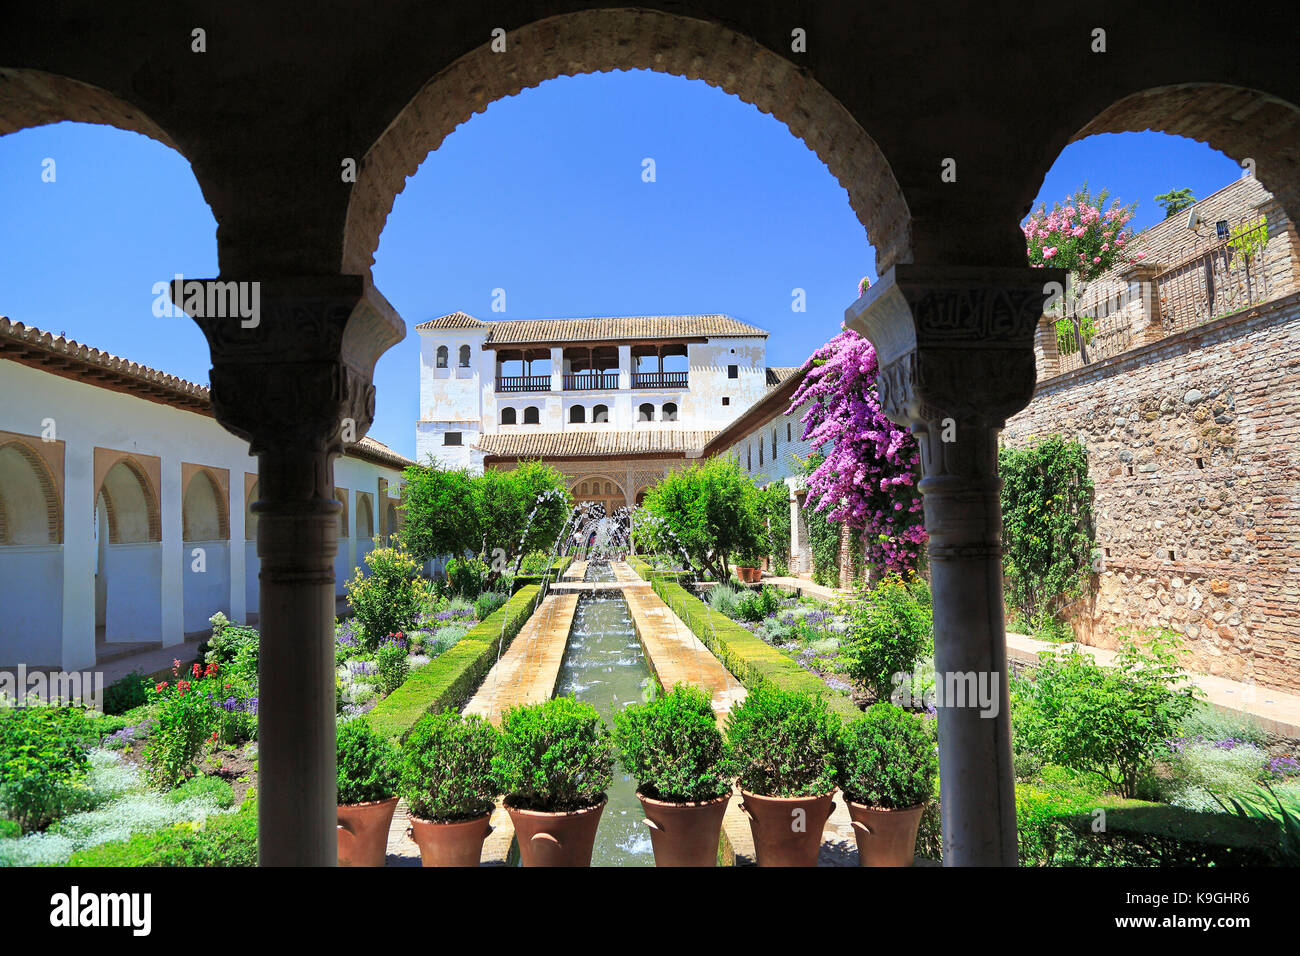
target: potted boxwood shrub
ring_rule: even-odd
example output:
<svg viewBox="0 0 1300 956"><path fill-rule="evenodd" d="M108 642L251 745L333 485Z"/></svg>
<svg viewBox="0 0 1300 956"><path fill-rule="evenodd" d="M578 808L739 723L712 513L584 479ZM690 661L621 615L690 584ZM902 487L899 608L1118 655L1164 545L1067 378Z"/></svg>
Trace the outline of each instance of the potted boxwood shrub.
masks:
<svg viewBox="0 0 1300 956"><path fill-rule="evenodd" d="M731 764L725 743L705 691L678 683L671 692L642 705L630 706L615 716L614 738L623 766L639 784L637 794L644 808L657 866L715 866L722 822L731 794Z"/></svg>
<svg viewBox="0 0 1300 956"><path fill-rule="evenodd" d="M917 833L926 805L933 795L938 771L938 759L933 738L921 719L888 702L878 702L846 726L839 767L839 783L849 807L861 866L910 866L914 862Z"/></svg>
<svg viewBox="0 0 1300 956"><path fill-rule="evenodd" d="M337 752L337 807L338 863L342 866L381 866L385 864L388 834L396 804L396 748L385 738L375 733L362 718L339 722L336 730Z"/></svg>
<svg viewBox="0 0 1300 956"><path fill-rule="evenodd" d="M494 765L505 794L505 806L515 827L523 866L589 866L597 828L612 777L614 755L610 734L594 708L571 697L558 697L539 704L509 708L503 715L500 741Z"/></svg>
<svg viewBox="0 0 1300 956"><path fill-rule="evenodd" d="M824 826L834 808L835 772L842 723L822 698L778 689L766 682L750 691L744 701L731 712L727 724L727 737L736 762L743 801L739 807L750 820L758 866L816 866Z"/></svg>
<svg viewBox="0 0 1300 956"><path fill-rule="evenodd" d="M500 788L492 763L499 736L494 726L478 715L464 716L448 708L444 713L426 715L413 726L403 744L398 773L398 794L407 801L410 815L408 834L419 847L423 866L478 866L484 841L493 828L488 823Z"/></svg>

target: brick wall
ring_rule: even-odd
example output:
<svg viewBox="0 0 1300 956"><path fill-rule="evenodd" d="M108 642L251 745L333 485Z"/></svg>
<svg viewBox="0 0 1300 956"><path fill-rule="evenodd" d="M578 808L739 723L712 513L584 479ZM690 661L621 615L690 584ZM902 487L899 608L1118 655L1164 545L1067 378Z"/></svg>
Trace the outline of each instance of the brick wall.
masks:
<svg viewBox="0 0 1300 956"><path fill-rule="evenodd" d="M1002 440L1013 447L1051 432L1082 440L1088 448L1095 493L1097 545L1104 553L1105 569L1094 576L1091 594L1071 610L1076 633L1085 643L1114 648L1116 630L1128 626L1164 626L1183 635L1191 652L1187 666L1213 674L1300 691L1300 360L1300 294L1293 294L1041 383L1031 406L1008 422Z"/></svg>

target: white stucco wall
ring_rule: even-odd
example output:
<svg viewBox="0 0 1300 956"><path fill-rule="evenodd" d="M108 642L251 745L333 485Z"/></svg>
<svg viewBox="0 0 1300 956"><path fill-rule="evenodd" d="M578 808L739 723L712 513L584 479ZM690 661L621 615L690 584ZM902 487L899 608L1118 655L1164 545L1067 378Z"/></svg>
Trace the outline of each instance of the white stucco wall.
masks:
<svg viewBox="0 0 1300 956"><path fill-rule="evenodd" d="M52 420L55 439L64 442L63 504L63 543L36 548L0 545L0 574L5 596L0 618L0 665L25 663L84 668L95 664L97 533L95 525L94 447L160 458L160 540L106 545L104 637L108 641L161 641L164 646L183 642L186 631L207 630L207 619L218 609L237 622L256 609L256 544L245 539L244 475L258 469L245 444L208 416L58 376L9 361L0 361L0 429L38 440ZM229 541L183 541L182 462L229 471ZM338 486L376 490L379 477L389 479L389 496L399 495L401 470L344 456L335 463ZM192 570L194 548L205 548L206 571Z"/></svg>

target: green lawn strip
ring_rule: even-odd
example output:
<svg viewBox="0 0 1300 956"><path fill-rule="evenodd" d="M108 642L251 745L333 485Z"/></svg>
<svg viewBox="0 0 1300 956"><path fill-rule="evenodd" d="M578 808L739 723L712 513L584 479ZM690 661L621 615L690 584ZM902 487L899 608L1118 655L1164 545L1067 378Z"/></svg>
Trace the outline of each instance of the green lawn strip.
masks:
<svg viewBox="0 0 1300 956"><path fill-rule="evenodd" d="M526 586L533 585L540 585L546 575L538 573L526 573L515 576L512 586L515 592ZM551 580L558 580L568 568L574 559L570 556L562 556L553 562L550 574Z"/></svg>
<svg viewBox="0 0 1300 956"><path fill-rule="evenodd" d="M734 676L748 689L768 680L780 689L824 696L832 710L847 718L860 714L859 708L845 695L831 689L819 678L736 622L714 610L674 580L670 580L651 570L645 562L632 558L632 565L639 575L650 582L657 593Z"/></svg>
<svg viewBox="0 0 1300 956"><path fill-rule="evenodd" d="M379 733L401 740L422 715L449 707L458 708L467 702L499 656L503 653L531 615L540 590L539 585L526 585L514 594L506 604L470 630L462 639L441 655L412 673L408 679L366 715L368 722Z"/></svg>

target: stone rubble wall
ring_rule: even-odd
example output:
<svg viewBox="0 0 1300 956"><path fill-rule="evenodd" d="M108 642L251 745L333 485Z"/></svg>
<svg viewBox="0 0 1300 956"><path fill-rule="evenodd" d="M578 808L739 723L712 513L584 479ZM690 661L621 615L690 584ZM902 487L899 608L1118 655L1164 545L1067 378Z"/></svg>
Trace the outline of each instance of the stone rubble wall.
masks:
<svg viewBox="0 0 1300 956"><path fill-rule="evenodd" d="M1105 569L1093 576L1089 595L1069 610L1077 637L1085 643L1114 648L1121 628L1164 627L1186 638L1188 668L1271 687L1300 691L1300 343L1300 294L1293 294L1041 383L1031 405L1008 422L1002 441L1014 447L1055 432L1086 444L1095 488L1096 541Z"/></svg>

